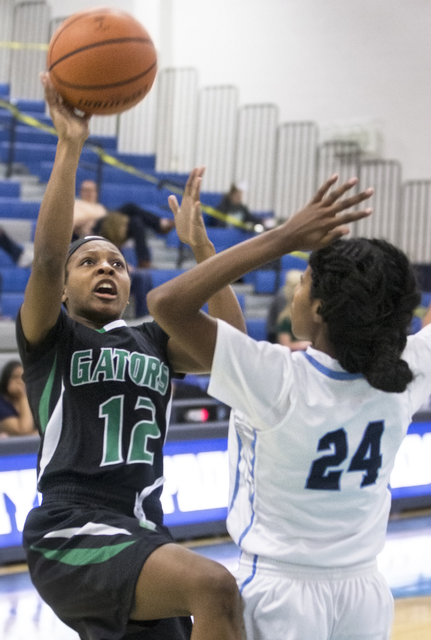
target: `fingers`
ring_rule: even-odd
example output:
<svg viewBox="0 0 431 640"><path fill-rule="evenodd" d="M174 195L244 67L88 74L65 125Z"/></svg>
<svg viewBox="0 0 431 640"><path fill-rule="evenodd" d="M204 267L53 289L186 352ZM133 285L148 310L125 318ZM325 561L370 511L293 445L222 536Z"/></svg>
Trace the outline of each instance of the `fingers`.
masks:
<svg viewBox="0 0 431 640"><path fill-rule="evenodd" d="M311 201L311 203L317 203L321 202L323 198L330 188L338 179L338 176L339 175L335 174L325 182L319 189L316 194Z"/></svg>
<svg viewBox="0 0 431 640"><path fill-rule="evenodd" d="M336 189L329 194L322 203L325 206L330 206L346 193L349 190L353 187L358 184L358 179L355 177L353 177Z"/></svg>
<svg viewBox="0 0 431 640"><path fill-rule="evenodd" d="M184 191L184 196L196 197L196 190L199 195L200 184L201 184L202 177L205 171L205 167L201 166L203 167L198 167L193 169L190 174L187 180Z"/></svg>
<svg viewBox="0 0 431 640"><path fill-rule="evenodd" d="M45 99L49 106L53 105L57 103L62 102L61 98L55 89L50 79L48 71L40 74L40 78L45 92Z"/></svg>
<svg viewBox="0 0 431 640"><path fill-rule="evenodd" d="M344 225L348 225L361 219L368 217L372 214L372 208L368 208L363 210L353 212L345 213L341 215L337 215L334 219L332 224L337 227L340 227Z"/></svg>
<svg viewBox="0 0 431 640"><path fill-rule="evenodd" d="M340 201L334 203L331 208L333 212L337 213L356 205L361 202L371 197L374 192L374 188L369 188L364 191L360 193Z"/></svg>
<svg viewBox="0 0 431 640"><path fill-rule="evenodd" d="M179 210L179 205L177 199L175 195L170 195L168 198L168 203L171 210L175 217Z"/></svg>
<svg viewBox="0 0 431 640"><path fill-rule="evenodd" d="M372 188L365 190L365 191L345 199L341 202L337 202L343 195L358 183L358 179L353 177L338 188L333 190L330 194L326 195L331 186L337 181L338 175L334 174L331 178L326 181L318 191L312 201L314 203L321 203L323 206L330 207L336 203L336 210L341 211L355 205L371 196L374 192Z"/></svg>

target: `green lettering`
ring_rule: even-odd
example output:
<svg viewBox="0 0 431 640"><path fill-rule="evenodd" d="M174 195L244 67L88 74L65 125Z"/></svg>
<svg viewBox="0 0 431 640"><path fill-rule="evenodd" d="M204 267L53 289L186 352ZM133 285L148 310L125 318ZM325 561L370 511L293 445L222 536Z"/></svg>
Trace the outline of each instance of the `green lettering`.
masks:
<svg viewBox="0 0 431 640"><path fill-rule="evenodd" d="M71 364L70 381L72 386L76 386L90 383L90 370L92 354L92 349L82 351L77 351L73 353Z"/></svg>
<svg viewBox="0 0 431 640"><path fill-rule="evenodd" d="M165 395L169 382L169 370L165 363L161 363L160 372L158 383L158 391L159 391L161 395Z"/></svg>
<svg viewBox="0 0 431 640"><path fill-rule="evenodd" d="M160 362L157 358L151 357L147 357L147 366L145 376L145 378L143 382L143 386L147 386L155 390L157 389L157 378L159 374L160 368Z"/></svg>
<svg viewBox="0 0 431 640"><path fill-rule="evenodd" d="M91 381L95 382L99 380L99 376L102 375L103 380L114 380L114 372L112 354L112 350L109 348L102 348L100 355L92 376Z"/></svg>
<svg viewBox="0 0 431 640"><path fill-rule="evenodd" d="M135 352L130 355L129 361L129 375L131 379L134 383L138 385L142 385L142 380L144 376L145 372L146 364L146 356Z"/></svg>
<svg viewBox="0 0 431 640"><path fill-rule="evenodd" d="M125 371L127 360L129 353L127 350L119 349L114 349L114 356L116 359L116 364L115 379L121 381L125 381Z"/></svg>

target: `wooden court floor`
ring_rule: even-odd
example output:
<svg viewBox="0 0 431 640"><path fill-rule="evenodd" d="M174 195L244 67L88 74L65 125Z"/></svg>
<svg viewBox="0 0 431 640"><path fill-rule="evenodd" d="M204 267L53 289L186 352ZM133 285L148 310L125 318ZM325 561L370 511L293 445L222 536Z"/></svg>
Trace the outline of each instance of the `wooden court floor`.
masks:
<svg viewBox="0 0 431 640"><path fill-rule="evenodd" d="M431 640L431 514L419 514L415 516L390 523L385 547L378 560L380 569L387 579L395 598L395 616L391 640ZM77 634L61 623L48 606L42 601L29 580L26 564L0 567L0 640L78 640ZM235 569L238 557L238 550L229 538L210 538L212 539L190 541L186 546L225 565L229 569Z"/></svg>
<svg viewBox="0 0 431 640"><path fill-rule="evenodd" d="M431 640L431 596L425 597L415 598L401 598L395 600L395 614L394 623L391 640Z"/></svg>

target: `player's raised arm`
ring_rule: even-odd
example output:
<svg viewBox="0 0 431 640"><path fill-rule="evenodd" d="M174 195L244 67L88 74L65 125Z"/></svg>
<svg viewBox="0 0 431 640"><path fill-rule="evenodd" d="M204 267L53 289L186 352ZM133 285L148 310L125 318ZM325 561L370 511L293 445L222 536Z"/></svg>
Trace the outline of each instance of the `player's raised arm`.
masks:
<svg viewBox="0 0 431 640"><path fill-rule="evenodd" d="M26 289L24 302L20 312L23 330L28 344L34 345L41 341L56 321L61 307L67 251L72 237L74 198L75 200L75 181L78 164L83 145L88 136L88 118L80 118L64 104L54 89L47 73L42 75L42 80L45 90L45 96L58 137L57 149L54 164L41 206L37 222L34 245L34 258L31 275Z"/></svg>
<svg viewBox="0 0 431 640"><path fill-rule="evenodd" d="M370 215L371 209L348 212L346 210L369 198L374 190L369 189L356 195L341 199L357 182L355 178L329 193L330 188L335 184L338 176L333 176L318 191L313 199L300 211L278 227L217 254L178 277L151 291L147 298L149 311L163 329L206 370L210 369L215 346L216 332L216 321L199 311L206 301L229 284L248 272L287 253L297 250L312 250L325 246L349 232L348 224Z"/></svg>
<svg viewBox="0 0 431 640"><path fill-rule="evenodd" d="M205 167L200 167L192 170L186 184L180 207L175 196L169 196L169 205L174 215L176 228L180 240L191 248L198 265L216 254L213 243L209 240L204 223L200 206L200 187ZM239 304L233 289L227 285L208 300L208 310L210 315L215 318L221 318L241 331L246 332L245 321ZM202 372L202 368L190 356L175 340L171 338L168 345L170 362L177 372Z"/></svg>

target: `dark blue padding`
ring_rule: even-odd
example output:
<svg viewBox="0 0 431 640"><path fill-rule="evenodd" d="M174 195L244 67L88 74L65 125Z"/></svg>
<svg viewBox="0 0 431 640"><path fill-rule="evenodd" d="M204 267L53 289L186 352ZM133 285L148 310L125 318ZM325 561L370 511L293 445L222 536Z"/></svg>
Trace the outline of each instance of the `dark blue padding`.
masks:
<svg viewBox="0 0 431 640"><path fill-rule="evenodd" d="M24 293L8 293L6 292L1 294L0 299L0 307L3 318L10 318L15 321L18 312L24 300Z"/></svg>
<svg viewBox="0 0 431 640"><path fill-rule="evenodd" d="M183 273L185 271L182 269L150 269L152 278L153 288L155 288L164 283L170 280Z"/></svg>
<svg viewBox="0 0 431 640"><path fill-rule="evenodd" d="M431 303L431 292L422 292L421 301L421 305L425 307L428 307Z"/></svg>
<svg viewBox="0 0 431 640"><path fill-rule="evenodd" d="M15 181L4 180L0 180L0 197L16 198L20 198L21 185L19 182Z"/></svg>
<svg viewBox="0 0 431 640"><path fill-rule="evenodd" d="M15 267L15 264L9 254L4 251L4 250L0 248L0 268L5 267Z"/></svg>
<svg viewBox="0 0 431 640"><path fill-rule="evenodd" d="M209 238L214 245L216 252L219 252L235 245L249 238L250 234L239 228L229 228L207 227L207 233Z"/></svg>
<svg viewBox="0 0 431 640"><path fill-rule="evenodd" d="M219 206L221 201L223 197L223 194L218 192L201 192L201 202L206 205L215 209Z"/></svg>
<svg viewBox="0 0 431 640"><path fill-rule="evenodd" d="M246 320L246 324L247 330L248 335L254 339L259 341L263 340L267 340L266 319L262 318L255 318Z"/></svg>
<svg viewBox="0 0 431 640"><path fill-rule="evenodd" d="M56 150L56 146L52 144L35 144L18 142L14 144L13 153L13 160L16 162L22 162L23 164L39 162L49 162L53 163ZM81 156L81 162L96 162L98 155L90 149L84 147ZM10 144L7 142L0 142L0 160L6 163L9 159L9 152Z"/></svg>
<svg viewBox="0 0 431 640"><path fill-rule="evenodd" d="M304 271L307 267L308 262L306 260L290 254L285 254L281 259L281 266L283 270L298 269Z"/></svg>
<svg viewBox="0 0 431 640"><path fill-rule="evenodd" d="M274 270L266 270L263 269L254 271L254 279L255 293L274 293L276 286L276 274ZM283 280L280 281L283 282Z"/></svg>
<svg viewBox="0 0 431 640"><path fill-rule="evenodd" d="M128 264L134 267L137 267L137 258L135 249L136 248L127 246L121 248L121 251Z"/></svg>
<svg viewBox="0 0 431 640"><path fill-rule="evenodd" d="M22 98L17 100L13 102L19 110L27 113L28 112L45 113L46 105L44 100Z"/></svg>
<svg viewBox="0 0 431 640"><path fill-rule="evenodd" d="M172 248L178 248L180 244L180 243L176 229L174 227L174 229L164 236L165 240L166 246Z"/></svg>
<svg viewBox="0 0 431 640"><path fill-rule="evenodd" d="M2 278L2 285L1 289L3 293L20 293L24 292L26 286L30 275L31 269L14 266L12 267L0 267L0 274Z"/></svg>
<svg viewBox="0 0 431 640"><path fill-rule="evenodd" d="M40 202L36 201L20 201L19 199L13 198L0 197L0 218L23 219L33 220L37 218L40 207Z"/></svg>
<svg viewBox="0 0 431 640"><path fill-rule="evenodd" d="M109 184L103 181L100 193L100 200L107 208L112 210L120 207L126 203L132 202L144 208L149 205L166 205L168 208L168 196L172 193L164 189L159 190L156 186L141 181L141 184L124 184L119 182Z"/></svg>
<svg viewBox="0 0 431 640"><path fill-rule="evenodd" d="M142 171L149 171L155 174L155 165L156 159L155 154L135 154L129 153L113 152L112 155L121 162L132 166Z"/></svg>

